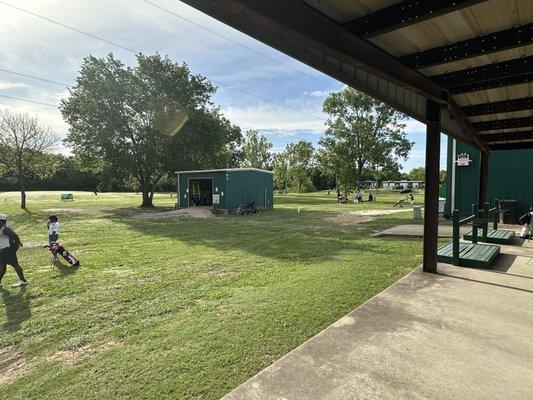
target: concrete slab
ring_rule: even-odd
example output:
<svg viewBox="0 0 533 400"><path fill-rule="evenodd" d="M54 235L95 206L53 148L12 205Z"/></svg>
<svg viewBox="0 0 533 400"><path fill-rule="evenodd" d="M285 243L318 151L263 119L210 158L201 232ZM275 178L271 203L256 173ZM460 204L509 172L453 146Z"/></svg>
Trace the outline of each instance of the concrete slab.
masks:
<svg viewBox="0 0 533 400"><path fill-rule="evenodd" d="M471 399L533 399L533 249L526 244L524 255L504 254L498 259L499 271L462 268L439 263L439 275L427 274L417 269L255 376L226 396L224 400L251 399L257 400L276 399Z"/></svg>
<svg viewBox="0 0 533 400"><path fill-rule="evenodd" d="M394 227L374 234L373 236L381 237L382 236L395 236L418 237L423 237L423 225L407 224L403 225L399 225ZM439 225L438 232L439 237L452 237L453 233L452 230L452 226L444 225ZM464 227L461 227L461 235L466 233L472 229L464 225Z"/></svg>
<svg viewBox="0 0 533 400"><path fill-rule="evenodd" d="M371 236L395 236L418 237L423 237L423 225L407 224L403 225L399 225L389 229L376 233ZM439 225L438 232L439 237L453 237L453 227L450 225ZM466 225L460 227L461 237L472 230L472 227ZM501 229L515 229L515 226L506 227L503 225L501 225ZM514 243L522 243L518 241Z"/></svg>

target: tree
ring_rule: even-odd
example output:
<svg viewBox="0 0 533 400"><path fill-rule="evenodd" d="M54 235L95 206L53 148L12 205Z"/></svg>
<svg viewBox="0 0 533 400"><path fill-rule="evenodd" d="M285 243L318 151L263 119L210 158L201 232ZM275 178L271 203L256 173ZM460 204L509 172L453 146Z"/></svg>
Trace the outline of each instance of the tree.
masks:
<svg viewBox="0 0 533 400"><path fill-rule="evenodd" d="M424 181L425 179L425 168L423 167L416 167L418 168L413 168L408 174L408 179L414 181Z"/></svg>
<svg viewBox="0 0 533 400"><path fill-rule="evenodd" d="M20 205L22 209L26 209L26 192L28 182L52 172L52 168L50 168L44 153L50 152L56 140L55 136L50 131L50 130L39 125L38 119L25 114L12 113L6 110L0 112L0 164L2 165L4 174L9 174L16 178L19 188L21 196L21 201Z"/></svg>
<svg viewBox="0 0 533 400"><path fill-rule="evenodd" d="M250 130L246 132L242 154L242 159L241 166L262 169L267 169L271 167L272 156L270 152L272 145L267 139L256 130Z"/></svg>
<svg viewBox="0 0 533 400"><path fill-rule="evenodd" d="M324 100L323 111L332 117L326 122L327 126L324 136L320 142L322 149L319 157L321 164L336 176L340 185L358 187L362 179L363 169L367 166L390 169L397 164L399 158L406 158L413 144L407 140L402 121L405 118L403 114L365 94L348 87L338 92L332 93Z"/></svg>
<svg viewBox="0 0 533 400"><path fill-rule="evenodd" d="M445 170L441 170L439 174L439 181L441 184L445 184L447 179L447 171Z"/></svg>
<svg viewBox="0 0 533 400"><path fill-rule="evenodd" d="M295 143L288 144L284 152L286 156L288 168L288 176L296 186L300 194L303 188L306 183L312 186L311 179L311 172L313 168L313 157L314 149L310 141L301 140Z"/></svg>
<svg viewBox="0 0 533 400"><path fill-rule="evenodd" d="M286 152L277 153L273 158L274 185L276 190L281 190L287 193L290 178L289 175L289 169L288 160Z"/></svg>
<svg viewBox="0 0 533 400"><path fill-rule="evenodd" d="M212 162L214 154L218 161L231 159L231 151L240 141L240 129L233 126L221 116L218 109L212 107L211 98L216 89L202 76L192 74L186 65L180 65L158 54L151 56L138 54L136 67L127 67L111 54L105 58L87 57L84 61L79 75L69 97L61 102L60 109L64 118L70 125L67 141L73 147L75 154L101 162L101 168L114 174L131 174L142 194L142 207L152 207L154 193L163 177L173 173L179 166Z"/></svg>

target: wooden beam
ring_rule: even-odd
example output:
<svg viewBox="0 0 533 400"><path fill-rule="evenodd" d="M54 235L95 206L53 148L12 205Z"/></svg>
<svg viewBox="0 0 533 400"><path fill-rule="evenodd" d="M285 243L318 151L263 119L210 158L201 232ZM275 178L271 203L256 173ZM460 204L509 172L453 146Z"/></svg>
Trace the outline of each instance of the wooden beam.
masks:
<svg viewBox="0 0 533 400"><path fill-rule="evenodd" d="M533 110L533 97L526 97L517 99L502 101L489 103L485 103L474 105L469 106L461 107L461 109L466 116L474 116L495 114L527 110Z"/></svg>
<svg viewBox="0 0 533 400"><path fill-rule="evenodd" d="M522 117L520 118L515 118L496 120L486 121L473 123L474 128L478 131L485 131L507 129L529 127L533 127L533 117Z"/></svg>
<svg viewBox="0 0 533 400"><path fill-rule="evenodd" d="M493 88L529 82L533 77L533 56L531 56L490 64L439 75L431 77L433 81L449 90L451 94L456 94Z"/></svg>
<svg viewBox="0 0 533 400"><path fill-rule="evenodd" d="M438 201L440 158L440 115L441 111L440 104L427 100L427 117L428 121L426 129L426 146L425 177L424 218L423 253L423 268L424 272L437 273L437 267L438 229Z"/></svg>
<svg viewBox="0 0 533 400"><path fill-rule="evenodd" d="M370 74L360 89L369 92L373 88L383 88L389 82L415 94L438 103L447 105L447 110L459 127L452 132L446 131L458 139L469 143L481 150L486 151L476 132L455 102L448 95L446 90L418 72L404 65L381 49L349 32L342 26L304 2L299 0L182 0L186 3L233 27L330 75L334 75L333 68L338 69L334 77L357 88L361 71ZM393 103L401 95L392 89L389 98L389 104ZM380 100L387 102L382 96Z"/></svg>
<svg viewBox="0 0 533 400"><path fill-rule="evenodd" d="M529 140L533 140L533 130L526 131L508 132L501 133L487 134L481 135L482 140L486 141L489 145L498 143L499 142L520 141Z"/></svg>
<svg viewBox="0 0 533 400"><path fill-rule="evenodd" d="M399 58L400 61L406 65L417 69L451 62L504 50L510 49L527 45L533 42L533 23L488 34L474 38L431 49L408 55Z"/></svg>
<svg viewBox="0 0 533 400"><path fill-rule="evenodd" d="M405 0L343 24L354 35L367 38L372 37L386 33L433 18L465 8L485 1L487 0L432 0L428 1L412 0Z"/></svg>

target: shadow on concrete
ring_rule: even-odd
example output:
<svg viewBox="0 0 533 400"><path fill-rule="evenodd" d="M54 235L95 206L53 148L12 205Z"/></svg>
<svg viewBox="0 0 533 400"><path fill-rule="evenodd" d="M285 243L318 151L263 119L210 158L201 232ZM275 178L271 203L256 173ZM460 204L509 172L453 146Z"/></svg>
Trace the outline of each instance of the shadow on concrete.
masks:
<svg viewBox="0 0 533 400"><path fill-rule="evenodd" d="M5 306L6 320L2 325L3 329L9 332L14 332L21 329L21 324L31 317L30 303L29 298L26 292L27 291L25 286L19 288L17 293L13 294L8 290L0 286L0 292L4 306Z"/></svg>
<svg viewBox="0 0 533 400"><path fill-rule="evenodd" d="M478 283L497 287L514 290L520 291L528 293L533 294L533 290L532 290L521 288L514 286L501 284L475 279L448 274L440 272L439 271L438 275L461 280Z"/></svg>

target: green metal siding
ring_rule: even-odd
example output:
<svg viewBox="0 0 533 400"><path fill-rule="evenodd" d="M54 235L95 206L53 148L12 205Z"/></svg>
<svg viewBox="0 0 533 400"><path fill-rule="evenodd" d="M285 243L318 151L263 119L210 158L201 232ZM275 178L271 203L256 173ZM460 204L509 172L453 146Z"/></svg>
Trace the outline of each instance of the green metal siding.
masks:
<svg viewBox="0 0 533 400"><path fill-rule="evenodd" d="M220 204L213 205L213 208L223 210L227 209L226 182L226 172L217 171L215 172L202 172L180 173L178 174L179 206L182 207L189 207L188 183L190 179L204 179L208 178L212 179L212 186L213 194L220 194Z"/></svg>
<svg viewBox="0 0 533 400"><path fill-rule="evenodd" d="M229 196L228 198L230 209L234 209L245 203L255 202L257 207L273 208L273 174L259 171L233 171L229 172Z"/></svg>
<svg viewBox="0 0 533 400"><path fill-rule="evenodd" d="M255 202L256 206L267 208L273 208L273 174L266 172L251 170L230 170L226 171L217 171L213 172L205 171L178 173L178 177L179 207L189 207L189 201L187 189L189 179L213 178L213 194L220 194L220 204L212 206L214 208L223 211L233 211L242 204L251 202Z"/></svg>
<svg viewBox="0 0 533 400"><path fill-rule="evenodd" d="M520 203L520 213L524 214L533 203L533 180L531 171L533 160L533 149L525 149L521 150L501 150L492 152L489 161L487 201L492 205L495 199L517 199ZM469 153L472 161L469 167L456 167L456 190L455 207L464 215L471 213L472 204L478 201L479 174L480 168L480 152L474 148L458 141L456 154ZM447 182L448 188L446 207L446 212L451 214L451 169L453 164L452 155L452 139L448 138Z"/></svg>

